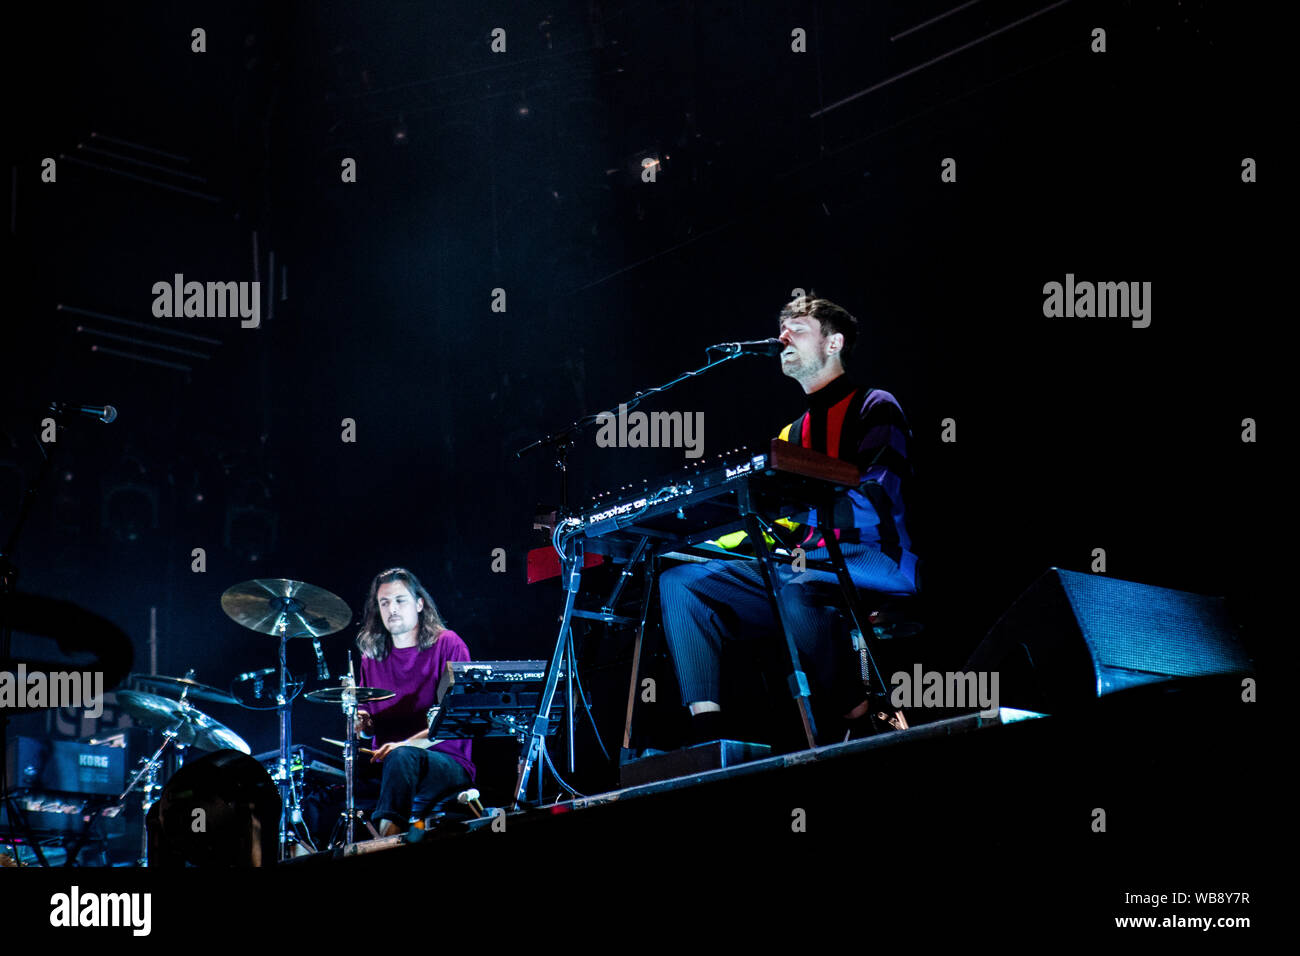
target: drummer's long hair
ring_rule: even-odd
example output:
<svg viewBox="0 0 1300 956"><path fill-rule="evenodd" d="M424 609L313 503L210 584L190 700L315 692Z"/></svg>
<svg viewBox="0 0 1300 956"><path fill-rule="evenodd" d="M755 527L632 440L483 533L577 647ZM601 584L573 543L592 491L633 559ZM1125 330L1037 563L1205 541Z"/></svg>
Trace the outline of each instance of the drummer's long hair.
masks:
<svg viewBox="0 0 1300 956"><path fill-rule="evenodd" d="M404 584L414 597L423 601L418 632L418 645L421 650L432 646L447 628L431 596L412 572L403 568L393 568L381 572L373 579L365 604L362 627L357 636L357 645L364 656L377 660L384 660L393 648L392 638L382 621L377 603L377 591L382 584L398 581Z"/></svg>

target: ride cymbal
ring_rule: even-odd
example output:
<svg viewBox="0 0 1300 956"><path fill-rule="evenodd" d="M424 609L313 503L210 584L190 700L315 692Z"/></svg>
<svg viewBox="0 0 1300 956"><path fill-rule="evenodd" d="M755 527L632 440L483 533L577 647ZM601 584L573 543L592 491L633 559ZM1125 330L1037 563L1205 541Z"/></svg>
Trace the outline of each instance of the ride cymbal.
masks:
<svg viewBox="0 0 1300 956"><path fill-rule="evenodd" d="M221 600L223 610L235 622L254 631L278 637L295 638L316 638L336 633L351 622L351 611L347 604L333 593L307 583L285 579L255 579L232 586L223 593Z"/></svg>

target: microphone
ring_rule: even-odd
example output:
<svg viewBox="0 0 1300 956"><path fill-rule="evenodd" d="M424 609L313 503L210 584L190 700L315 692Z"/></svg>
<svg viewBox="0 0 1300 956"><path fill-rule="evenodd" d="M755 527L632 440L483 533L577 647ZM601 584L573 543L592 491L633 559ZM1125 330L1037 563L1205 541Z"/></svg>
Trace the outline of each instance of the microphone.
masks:
<svg viewBox="0 0 1300 956"><path fill-rule="evenodd" d="M48 409L58 415L79 415L98 419L106 424L114 421L117 416L117 411L112 405L98 406L77 405L51 401Z"/></svg>
<svg viewBox="0 0 1300 956"><path fill-rule="evenodd" d="M318 679L326 680L330 677L327 665L322 650L319 638L313 636L313 646L317 662L317 673Z"/></svg>
<svg viewBox="0 0 1300 956"><path fill-rule="evenodd" d="M709 347L708 351L719 351L730 354L745 354L773 356L778 355L784 350L785 346L779 338L769 338L767 339L738 342L722 343Z"/></svg>

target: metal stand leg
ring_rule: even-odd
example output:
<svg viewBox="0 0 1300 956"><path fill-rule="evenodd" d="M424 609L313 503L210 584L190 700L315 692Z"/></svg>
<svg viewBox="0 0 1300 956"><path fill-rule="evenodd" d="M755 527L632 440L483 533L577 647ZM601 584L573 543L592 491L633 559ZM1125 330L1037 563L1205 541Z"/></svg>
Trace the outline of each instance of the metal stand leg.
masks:
<svg viewBox="0 0 1300 956"><path fill-rule="evenodd" d="M160 787L157 781L157 766L150 768L148 777L143 788L143 794L141 807L142 813L142 835L140 853L136 864L141 867L148 867L148 814L155 801L153 797L154 791Z"/></svg>
<svg viewBox="0 0 1300 956"><path fill-rule="evenodd" d="M177 737L184 723L183 719L173 728L163 731L164 741L135 775L112 806L122 806L130 793L143 778L147 778L143 787L142 810L142 839L141 854L137 861L137 866L148 867L148 814L155 801L153 793L161 787L157 781L157 775L161 762L163 752ZM183 748L178 747L178 752Z"/></svg>
<svg viewBox="0 0 1300 956"><path fill-rule="evenodd" d="M334 849L341 846L345 847L351 845L353 839L340 840L346 838L348 832L354 825L357 820L361 820L369 832L370 838L376 839L380 836L371 822L364 818L364 814L355 810L350 813L346 810L341 812L332 832L329 841L326 845L326 849Z"/></svg>
<svg viewBox="0 0 1300 956"><path fill-rule="evenodd" d="M571 635L571 625L576 597L580 586L583 551L581 540L571 537L565 542L562 565L563 585L567 594L565 607L556 644L548 667L546 680L526 747L522 749L512 801L512 810L517 808L521 797L525 792L533 766L541 758L549 725L550 710ZM570 672L568 679L573 680Z"/></svg>
<svg viewBox="0 0 1300 956"><path fill-rule="evenodd" d="M342 707L347 728L345 739L344 755L346 786L346 844L354 843L355 803L354 774L355 730L357 707L354 677L351 654L349 652L349 673L342 681L344 689L342 697Z"/></svg>
<svg viewBox="0 0 1300 956"><path fill-rule="evenodd" d="M573 631L571 625L567 632L565 662L565 702L567 765L568 773L572 775L575 768L575 737L576 723L574 709L574 676L576 665L576 658Z"/></svg>
<svg viewBox="0 0 1300 956"><path fill-rule="evenodd" d="M908 725L904 714L888 700L887 688L870 649L871 626L863 627L864 622L869 624L859 605L856 586L850 576L834 527L832 501L826 499L817 507L818 531L824 541L839 584L853 621L854 647L859 653L865 692L871 703L871 719L875 721L883 714L885 722L895 729L907 729Z"/></svg>
<svg viewBox="0 0 1300 956"><path fill-rule="evenodd" d="M646 623L652 602L654 585L657 577L658 559L654 557L647 560L645 578L645 591L642 601L641 612L634 645L634 649L621 754L623 761L631 757L631 734L634 710L637 694L642 649Z"/></svg>
<svg viewBox="0 0 1300 956"><path fill-rule="evenodd" d="M767 546L752 500L750 488L745 482L736 489L741 513L745 518L749 536L753 543L769 598L791 665L788 681L792 696L797 704L806 740L810 749L816 746L816 727L810 704L810 685L800 663L799 653L781 602L778 598L779 579L775 559Z"/></svg>
<svg viewBox="0 0 1300 956"><path fill-rule="evenodd" d="M293 790L291 776L289 749L291 738L291 704L288 697L286 653L288 638L282 617L279 654L279 691L277 699L279 730L278 784L281 796L281 810L278 829L278 859L282 862L288 858L288 838L290 807L293 801Z"/></svg>

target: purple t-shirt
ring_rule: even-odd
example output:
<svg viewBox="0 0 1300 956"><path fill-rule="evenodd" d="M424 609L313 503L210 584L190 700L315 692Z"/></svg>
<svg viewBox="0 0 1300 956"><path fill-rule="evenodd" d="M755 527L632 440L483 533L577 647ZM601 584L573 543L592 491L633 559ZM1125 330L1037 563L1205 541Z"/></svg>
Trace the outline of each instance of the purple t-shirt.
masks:
<svg viewBox="0 0 1300 956"><path fill-rule="evenodd" d="M375 746L390 742L400 742L427 728L427 711L435 704L438 685L448 661L470 661L471 657L464 641L453 631L445 629L431 647L423 650L417 646L393 649L382 662L361 655L359 686L382 688L396 692L396 697L359 705L374 717ZM471 758L471 740L459 739L436 743L431 749L446 753L463 766L473 779L477 772Z"/></svg>

